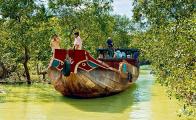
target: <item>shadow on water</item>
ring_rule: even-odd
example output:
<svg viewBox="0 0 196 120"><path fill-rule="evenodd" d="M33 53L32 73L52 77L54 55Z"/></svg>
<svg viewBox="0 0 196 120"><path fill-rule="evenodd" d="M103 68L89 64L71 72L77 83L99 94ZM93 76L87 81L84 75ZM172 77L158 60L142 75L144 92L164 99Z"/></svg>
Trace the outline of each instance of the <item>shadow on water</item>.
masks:
<svg viewBox="0 0 196 120"><path fill-rule="evenodd" d="M136 84L132 84L128 89L118 94L110 96L100 98L84 99L76 99L62 96L52 88L50 87L42 87L36 86L30 87L24 86L9 86L8 88L10 87L10 90L8 89L8 93L3 103L14 102L22 102L26 103L33 102L42 102L47 103L51 102L65 104L71 105L71 106L83 111L96 112L104 112L117 113L121 112L132 105L135 99L135 96L134 91L137 89L138 85Z"/></svg>
<svg viewBox="0 0 196 120"><path fill-rule="evenodd" d="M30 86L32 87L23 86L17 85L19 86L8 86L8 93L3 103L14 102L12 103L20 102L29 103L33 102L40 103L50 103L59 104L57 103L63 104L67 104L80 110L90 112L99 112L118 113L123 112L124 110L132 105L135 99L135 95L134 93L138 86L137 84L132 84L128 89L118 94L110 96L100 98L82 99L76 99L62 96L52 88L49 86L42 87L38 86Z"/></svg>
<svg viewBox="0 0 196 120"><path fill-rule="evenodd" d="M81 118L81 120L92 120L90 119L99 120L103 119L106 120L129 120L166 120L164 119L173 120L179 120L176 117L176 112L177 108L174 103L175 101L171 102L164 93L163 95L164 90L159 86L155 84L155 79L152 74L150 74L151 68L145 66L141 68L140 75L136 83L131 85L128 89L118 94L111 96L101 98L85 99L77 99L66 97L64 97L53 88L53 86L46 84L33 84L32 86L18 85L0 85L0 89L5 90L5 94L0 94L0 120L13 120L13 118L20 120L53 120L57 119L62 120L77 120ZM12 116L9 114L12 113Z"/></svg>
<svg viewBox="0 0 196 120"><path fill-rule="evenodd" d="M133 84L126 90L118 94L110 96L100 98L86 99L75 99L61 96L58 92L54 90L54 88L49 85L41 84L30 86L32 87L18 85L10 86L6 86L8 94L3 97L5 97L4 101L0 101L1 102L31 102L39 102L49 103L54 102L52 103L57 104L58 103L71 105L73 107L83 111L92 112L103 112L114 113L118 113L122 112L129 107L133 106L133 104L137 104L139 102L149 101L151 96L149 92L150 87L153 83L152 77L149 74L149 70L146 71L146 72L141 74L137 82Z"/></svg>
<svg viewBox="0 0 196 120"><path fill-rule="evenodd" d="M74 107L83 111L92 112L104 112L119 113L124 111L124 110L132 105L134 101L134 94L133 94L137 87L137 84L133 84L126 90L116 95L109 96L100 98L86 99L74 99L66 97L62 97L61 100L66 103L69 104Z"/></svg>
<svg viewBox="0 0 196 120"><path fill-rule="evenodd" d="M149 88L150 88L152 84L152 80L150 80L151 78L148 73L143 73L139 78L137 82L133 84L126 90L118 94L110 96L100 98L86 99L77 99L66 97L64 97L54 90L54 88L49 85L40 84L31 86L32 87L17 85L19 86L8 86L7 89L8 93L5 98L4 102L41 102L48 103L52 102L55 104L59 103L71 105L73 107L83 111L92 112L99 112L118 113L123 112L126 108L130 107L139 102L144 101L149 101L150 99Z"/></svg>
<svg viewBox="0 0 196 120"><path fill-rule="evenodd" d="M149 102L151 98L151 94L150 90L152 86L154 83L154 79L151 74L150 76L150 71L149 67L146 67L141 69L145 69L141 71L142 73L139 77L136 83L132 84L128 89L118 94L111 96L101 98L91 99L74 99L66 97L62 97L61 100L74 107L83 111L92 112L107 112L116 113L123 112L126 108L131 107L135 104L139 103L140 102Z"/></svg>

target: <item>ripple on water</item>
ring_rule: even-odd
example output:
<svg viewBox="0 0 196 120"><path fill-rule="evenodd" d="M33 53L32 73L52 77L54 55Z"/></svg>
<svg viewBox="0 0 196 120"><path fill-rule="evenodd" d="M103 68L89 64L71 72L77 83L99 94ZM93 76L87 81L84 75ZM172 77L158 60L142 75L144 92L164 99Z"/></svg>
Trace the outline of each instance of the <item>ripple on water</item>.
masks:
<svg viewBox="0 0 196 120"><path fill-rule="evenodd" d="M53 87L49 85L34 85L30 87L24 86L4 86L4 88L8 89L8 93L4 97L4 102L0 104L0 120L179 120L176 116L176 112L178 108L175 102L169 99L165 93L164 88L154 83L154 79L150 71L151 71L149 67L145 67L139 72L141 73L139 77L138 81L125 91L119 94L107 97L102 98L90 99L75 99L64 97L62 97L59 93L55 91ZM3 96L0 94L0 101Z"/></svg>

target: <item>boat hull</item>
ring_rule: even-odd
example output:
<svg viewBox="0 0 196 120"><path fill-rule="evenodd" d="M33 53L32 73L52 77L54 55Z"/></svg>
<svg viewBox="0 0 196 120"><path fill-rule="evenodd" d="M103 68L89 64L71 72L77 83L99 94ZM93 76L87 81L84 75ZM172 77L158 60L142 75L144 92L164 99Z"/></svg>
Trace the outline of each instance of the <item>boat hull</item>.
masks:
<svg viewBox="0 0 196 120"><path fill-rule="evenodd" d="M111 61L99 60L93 58L87 51L83 50L72 50L56 49L52 59L51 60L48 73L50 79L51 79L55 89L65 96L86 98L95 97L106 96L118 93L124 90L137 80L139 73L138 61L134 59L115 59Z"/></svg>
<svg viewBox="0 0 196 120"><path fill-rule="evenodd" d="M62 95L72 97L88 98L95 97L99 97L112 95L120 92L124 90L130 86L131 84L135 82L138 77L139 73L139 69L129 64L130 67L128 69L132 74L131 78L128 78L126 73L125 73L118 71L108 70L96 69L89 72L80 69L76 74L74 73L70 73L70 75L66 77L67 76L62 75L58 70L54 68L50 68L49 71L49 75L55 77L51 77L52 79L52 85L53 83L55 89L61 93Z"/></svg>

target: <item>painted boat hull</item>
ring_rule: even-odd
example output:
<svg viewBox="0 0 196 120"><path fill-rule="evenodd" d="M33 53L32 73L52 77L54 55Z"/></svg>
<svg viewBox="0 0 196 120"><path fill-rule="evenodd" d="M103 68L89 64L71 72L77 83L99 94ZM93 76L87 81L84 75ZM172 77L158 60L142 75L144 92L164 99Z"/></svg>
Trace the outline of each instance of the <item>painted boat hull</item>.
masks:
<svg viewBox="0 0 196 120"><path fill-rule="evenodd" d="M69 76L64 76L61 71L54 67L50 66L48 72L49 76L51 79L55 89L61 93L64 96L74 97L85 98L99 97L112 95L120 92L124 90L130 86L130 85L136 81L139 75L139 68L136 66L125 61L119 63L119 68L118 70L114 68L110 67L106 68L97 67L88 71L78 66L77 71L77 73L73 72L71 72ZM127 72L123 72L121 65L126 64L127 68ZM102 64L107 64L100 61L98 61ZM73 70L76 71L76 70L77 69Z"/></svg>

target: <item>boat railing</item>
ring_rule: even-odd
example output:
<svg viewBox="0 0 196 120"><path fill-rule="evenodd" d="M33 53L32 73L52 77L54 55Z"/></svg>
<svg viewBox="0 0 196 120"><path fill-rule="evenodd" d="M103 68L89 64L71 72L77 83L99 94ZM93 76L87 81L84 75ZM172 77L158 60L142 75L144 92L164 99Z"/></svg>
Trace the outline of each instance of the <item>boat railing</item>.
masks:
<svg viewBox="0 0 196 120"><path fill-rule="evenodd" d="M117 61L121 61L123 59L131 59L138 60L139 54L139 50L134 48L98 48L96 49L97 53L97 57L99 60L110 61L112 60L115 61L113 60ZM114 57L114 55L116 51L120 51L122 53L124 52L125 55L120 58L118 58Z"/></svg>
<svg viewBox="0 0 196 120"><path fill-rule="evenodd" d="M108 59L104 58L99 58L97 59L105 62L122 62L124 60L128 61L132 61L135 62L135 59L131 58L106 58Z"/></svg>

